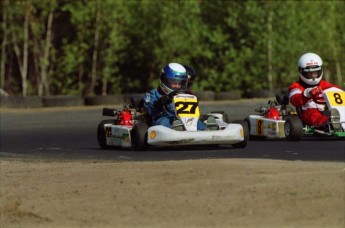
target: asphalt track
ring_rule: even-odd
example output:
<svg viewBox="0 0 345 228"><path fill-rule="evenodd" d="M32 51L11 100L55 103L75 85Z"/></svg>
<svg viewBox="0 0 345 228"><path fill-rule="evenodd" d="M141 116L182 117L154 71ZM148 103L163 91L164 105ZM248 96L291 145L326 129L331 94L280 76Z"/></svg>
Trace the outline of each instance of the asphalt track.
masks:
<svg viewBox="0 0 345 228"><path fill-rule="evenodd" d="M96 129L99 122L104 119L110 119L101 115L101 107L80 107L75 109L65 108L22 110L0 111L0 130L1 136L0 159L27 159L40 160L44 159L63 160L107 160L115 162L119 161L162 161L177 160L200 159L247 158L264 159L314 161L345 161L345 139L307 137L299 142L291 142L281 139L251 140L245 149L235 149L230 146L221 147L165 148L166 149L156 148L143 152L139 152L127 150L103 150L98 147L96 136ZM243 119L250 114L254 114L254 108L261 103L248 101L244 103L236 103L200 104L201 113L207 113L211 111L224 111L228 114L229 120Z"/></svg>

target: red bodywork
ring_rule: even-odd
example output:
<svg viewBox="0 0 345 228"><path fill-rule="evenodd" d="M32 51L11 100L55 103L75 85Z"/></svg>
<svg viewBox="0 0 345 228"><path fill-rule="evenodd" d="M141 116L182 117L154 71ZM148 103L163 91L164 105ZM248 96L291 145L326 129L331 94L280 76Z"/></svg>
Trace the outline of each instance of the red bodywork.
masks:
<svg viewBox="0 0 345 228"><path fill-rule="evenodd" d="M278 120L280 119L280 115L278 109L274 107L270 107L272 108L269 108L265 115L265 118L273 119Z"/></svg>
<svg viewBox="0 0 345 228"><path fill-rule="evenodd" d="M120 125L131 126L133 126L132 115L130 111L125 109L126 110L121 111L118 118L120 122Z"/></svg>

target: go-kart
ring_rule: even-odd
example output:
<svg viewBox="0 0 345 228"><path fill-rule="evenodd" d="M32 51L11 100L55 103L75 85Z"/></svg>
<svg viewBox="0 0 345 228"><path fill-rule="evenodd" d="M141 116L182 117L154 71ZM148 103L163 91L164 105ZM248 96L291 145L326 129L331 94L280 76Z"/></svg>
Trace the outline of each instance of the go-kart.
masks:
<svg viewBox="0 0 345 228"><path fill-rule="evenodd" d="M119 111L107 108L103 108L103 116L111 116L115 118L101 121L98 126L97 133L98 143L100 147L105 149L120 148L130 148L136 150L145 150L150 146L168 147L173 146L214 145L231 145L235 148L242 148L246 147L249 137L249 133L247 123L242 120L237 120L230 123L226 123L227 115L223 112L213 112L201 116L199 108L197 97L187 90L179 90L168 94L172 100L176 117L181 121L182 129L177 130L160 125L152 126L151 119L144 110L142 97L132 97L129 103L125 103L123 110ZM197 122L210 115L214 116L216 128L215 130L197 130Z"/></svg>
<svg viewBox="0 0 345 228"><path fill-rule="evenodd" d="M291 141L296 141L301 140L303 136L324 136L345 137L345 92L337 88L333 87L323 91L324 102L326 105L325 113L331 117L331 109L337 109L340 116L335 117L338 120L333 120L318 126L309 126L299 118L301 111L301 107L294 108L289 105L289 97L285 95L277 95L275 100L270 100L266 106L260 106L255 108L255 111L260 114L254 115L249 115L245 120L248 124L250 135L250 139L279 138L285 138Z"/></svg>

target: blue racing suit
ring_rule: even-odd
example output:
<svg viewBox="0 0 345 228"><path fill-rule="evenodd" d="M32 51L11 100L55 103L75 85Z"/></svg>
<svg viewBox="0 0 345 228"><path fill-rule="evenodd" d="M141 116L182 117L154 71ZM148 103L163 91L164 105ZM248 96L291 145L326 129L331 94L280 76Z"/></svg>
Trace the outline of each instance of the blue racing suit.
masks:
<svg viewBox="0 0 345 228"><path fill-rule="evenodd" d="M152 125L162 125L169 128L172 128L172 123L176 118L174 111L173 104L172 102L166 105L160 107L156 107L154 104L162 95L159 91L158 89L154 89L147 93L146 93L143 99L144 99L144 108L149 116L152 118ZM197 129L200 130L205 130L206 127L204 123L199 119L197 125Z"/></svg>

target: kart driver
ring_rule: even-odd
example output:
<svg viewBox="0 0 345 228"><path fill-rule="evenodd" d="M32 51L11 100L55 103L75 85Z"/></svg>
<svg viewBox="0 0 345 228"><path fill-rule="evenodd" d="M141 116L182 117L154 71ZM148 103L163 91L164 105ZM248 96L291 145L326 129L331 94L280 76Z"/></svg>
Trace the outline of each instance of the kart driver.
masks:
<svg viewBox="0 0 345 228"><path fill-rule="evenodd" d="M152 119L152 125L162 125L169 128L173 128L177 130L182 130L182 122L176 118L173 107L172 98L167 95L174 91L183 89L187 90L187 86L188 80L187 72L184 66L180 64L176 63L168 63L162 70L160 76L160 84L157 89L152 90L144 95L144 107L146 111ZM206 128L205 124L199 119L197 126L197 130L205 130Z"/></svg>
<svg viewBox="0 0 345 228"><path fill-rule="evenodd" d="M334 118L334 120L339 119L339 113L337 109L332 109L330 114L325 112L326 104L323 95L323 90L333 87L340 88L322 79L323 73L323 62L319 55L312 53L307 53L302 55L298 61L299 80L288 87L290 101L293 106L301 108L301 112L299 116L303 122L309 126L315 126L322 125L328 122L330 116Z"/></svg>

